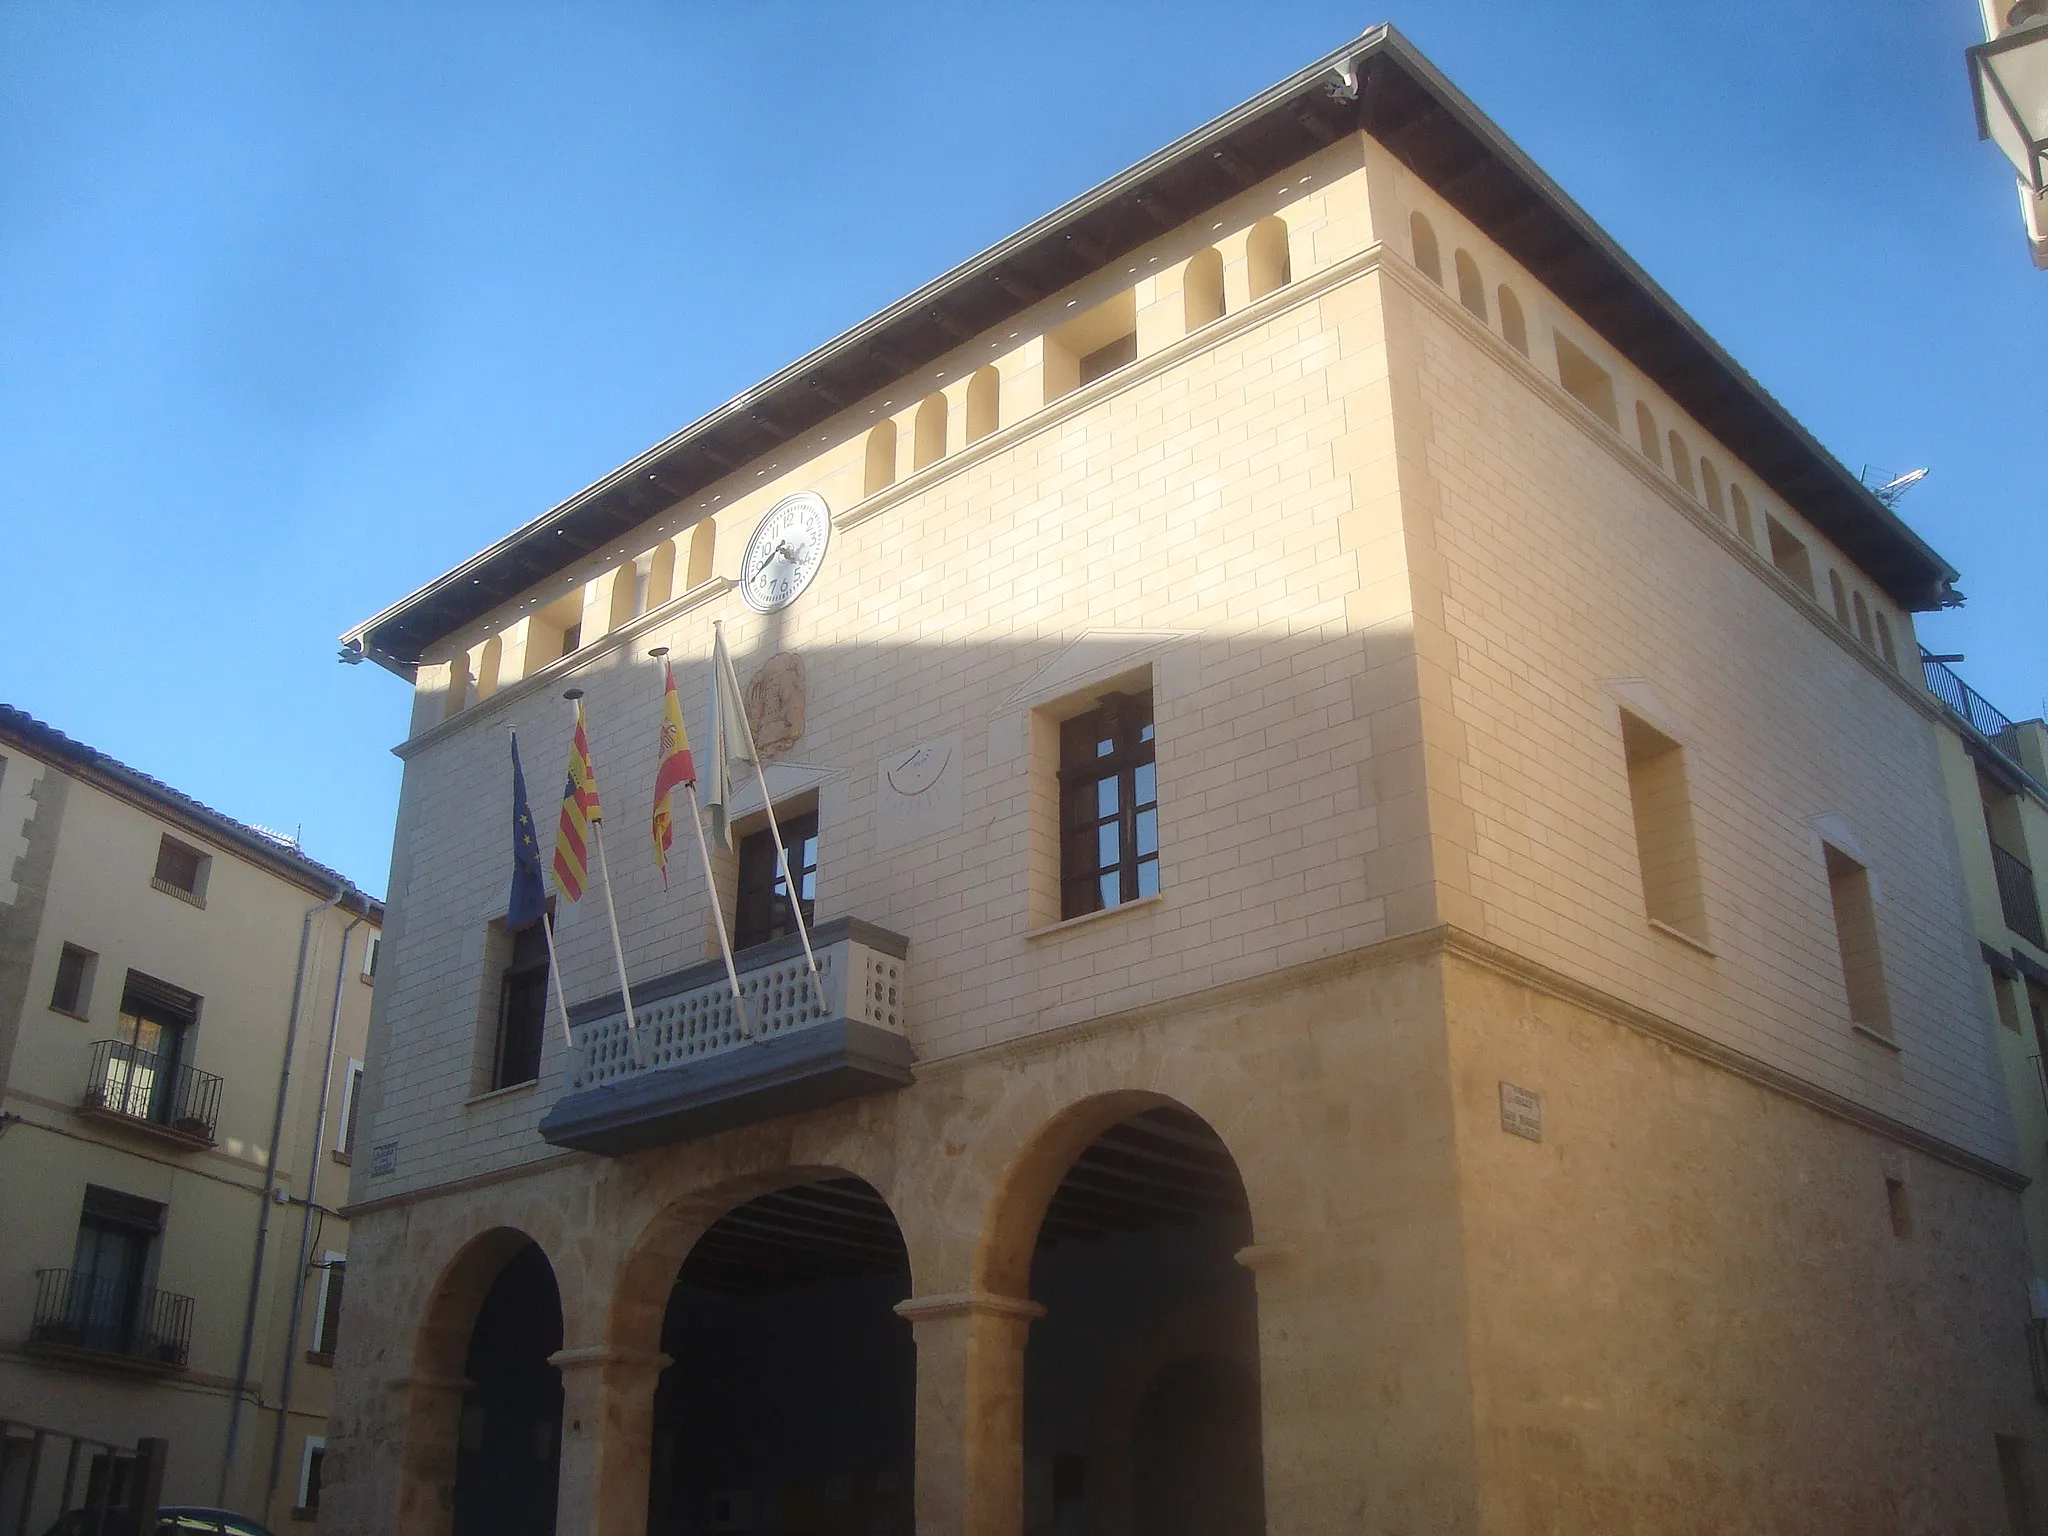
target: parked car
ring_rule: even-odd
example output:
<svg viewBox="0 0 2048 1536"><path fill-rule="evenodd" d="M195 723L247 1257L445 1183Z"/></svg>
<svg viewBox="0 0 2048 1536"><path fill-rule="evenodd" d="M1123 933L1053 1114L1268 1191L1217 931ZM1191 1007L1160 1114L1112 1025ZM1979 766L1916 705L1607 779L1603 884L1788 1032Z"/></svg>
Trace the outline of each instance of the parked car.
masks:
<svg viewBox="0 0 2048 1536"><path fill-rule="evenodd" d="M251 1518L225 1510L184 1506L161 1506L152 1536L272 1536L266 1527ZM100 1525L91 1510L74 1510L62 1516L48 1531L45 1536L136 1536L136 1523L132 1513L122 1510L107 1510Z"/></svg>

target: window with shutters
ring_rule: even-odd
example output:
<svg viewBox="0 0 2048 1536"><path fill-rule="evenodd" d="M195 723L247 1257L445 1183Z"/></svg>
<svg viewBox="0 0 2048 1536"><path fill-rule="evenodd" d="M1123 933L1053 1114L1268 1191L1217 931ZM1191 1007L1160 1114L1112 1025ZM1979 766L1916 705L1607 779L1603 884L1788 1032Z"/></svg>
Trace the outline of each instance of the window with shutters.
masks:
<svg viewBox="0 0 2048 1536"><path fill-rule="evenodd" d="M152 882L153 887L203 907L211 864L211 856L166 834L161 837Z"/></svg>
<svg viewBox="0 0 2048 1536"><path fill-rule="evenodd" d="M320 1278L314 1315L313 1336L308 1356L312 1364L331 1365L336 1350L343 1298L346 1264L345 1252L326 1251L318 1264Z"/></svg>
<svg viewBox="0 0 2048 1536"><path fill-rule="evenodd" d="M1105 694L1092 710L1061 722L1059 758L1061 919L1074 918L1159 893L1159 849L1153 705L1151 691Z"/></svg>
<svg viewBox="0 0 2048 1536"><path fill-rule="evenodd" d="M339 1121L339 1127L334 1154L337 1160L346 1163L351 1163L356 1142L364 1064L361 1060L352 1058L347 1062Z"/></svg>

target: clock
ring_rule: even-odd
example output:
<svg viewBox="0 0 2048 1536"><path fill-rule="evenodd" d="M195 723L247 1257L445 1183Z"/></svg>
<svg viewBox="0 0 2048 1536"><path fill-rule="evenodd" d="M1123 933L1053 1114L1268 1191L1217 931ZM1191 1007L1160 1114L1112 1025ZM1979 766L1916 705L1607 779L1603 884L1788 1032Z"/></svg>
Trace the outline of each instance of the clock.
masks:
<svg viewBox="0 0 2048 1536"><path fill-rule="evenodd" d="M740 586L743 599L755 612L773 613L790 605L810 585L822 562L831 535L831 516L823 499L814 493L802 492L781 499L764 515L751 536L743 554Z"/></svg>

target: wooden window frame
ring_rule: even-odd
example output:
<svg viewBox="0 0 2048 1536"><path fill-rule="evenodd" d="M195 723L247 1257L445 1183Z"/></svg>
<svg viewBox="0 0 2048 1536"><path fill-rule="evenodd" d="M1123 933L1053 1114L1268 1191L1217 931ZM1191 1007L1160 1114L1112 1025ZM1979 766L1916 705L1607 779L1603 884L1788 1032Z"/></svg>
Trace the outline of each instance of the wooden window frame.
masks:
<svg viewBox="0 0 2048 1536"><path fill-rule="evenodd" d="M1150 689L1103 694L1093 709L1059 722L1059 803L1060 917L1062 921L1118 907L1159 893L1159 851L1154 696ZM1113 829L1116 851L1114 863L1103 859L1104 838ZM1106 884L1115 879L1115 900L1107 899Z"/></svg>

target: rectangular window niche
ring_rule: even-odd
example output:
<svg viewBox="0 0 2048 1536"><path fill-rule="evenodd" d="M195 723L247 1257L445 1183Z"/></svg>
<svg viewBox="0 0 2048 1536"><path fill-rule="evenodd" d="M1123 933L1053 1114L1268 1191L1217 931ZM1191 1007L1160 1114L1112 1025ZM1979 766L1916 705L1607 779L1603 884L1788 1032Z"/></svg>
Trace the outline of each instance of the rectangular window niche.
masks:
<svg viewBox="0 0 2048 1536"><path fill-rule="evenodd" d="M1637 717L1624 711L1621 717L1630 796L1646 909L1650 920L1703 947L1708 943L1704 889L1699 864L1683 749L1675 741Z"/></svg>
<svg viewBox="0 0 2048 1536"><path fill-rule="evenodd" d="M1827 872L1840 954L1852 1021L1889 1040L1893 1030L1881 958L1873 893L1868 870L1862 864L1832 845L1824 845Z"/></svg>

